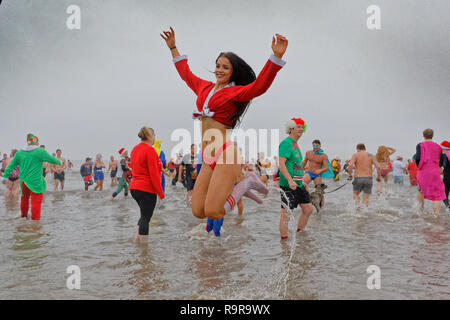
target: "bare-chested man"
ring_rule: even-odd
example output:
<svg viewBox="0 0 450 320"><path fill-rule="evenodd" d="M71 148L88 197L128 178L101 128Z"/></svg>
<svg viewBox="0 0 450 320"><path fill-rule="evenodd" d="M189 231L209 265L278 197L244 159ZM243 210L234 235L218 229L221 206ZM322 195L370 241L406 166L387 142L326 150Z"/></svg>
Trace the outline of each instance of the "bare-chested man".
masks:
<svg viewBox="0 0 450 320"><path fill-rule="evenodd" d="M329 171L328 159L327 155L326 155L321 148L321 142L317 139L312 142L313 150L306 151L305 158L302 164L304 168L307 168L307 172L303 178L303 183L307 186L312 180L316 186L322 183L322 173Z"/></svg>
<svg viewBox="0 0 450 320"><path fill-rule="evenodd" d="M114 156L111 156L109 166L107 172L111 172L110 177L111 175L111 186L114 186L118 185L117 172L117 160L115 160Z"/></svg>
<svg viewBox="0 0 450 320"><path fill-rule="evenodd" d="M67 164L66 159L62 157L62 152L60 149L56 150L56 158L61 161L61 165L52 165L52 171L54 172L55 190L55 192L58 188L59 184L61 185L61 190L64 190L65 175L65 171L67 168Z"/></svg>
<svg viewBox="0 0 450 320"><path fill-rule="evenodd" d="M372 191L373 179L373 166L375 166L377 170L377 181L381 181L380 174L380 166L374 157L366 152L365 145L361 143L356 146L357 151L358 152L354 154L351 159L348 170L350 175L349 180L352 176L353 169L355 166L355 177L353 183L353 194L355 201L356 206L359 208L360 206L360 199L359 194L363 191L363 202L368 208L369 198Z"/></svg>

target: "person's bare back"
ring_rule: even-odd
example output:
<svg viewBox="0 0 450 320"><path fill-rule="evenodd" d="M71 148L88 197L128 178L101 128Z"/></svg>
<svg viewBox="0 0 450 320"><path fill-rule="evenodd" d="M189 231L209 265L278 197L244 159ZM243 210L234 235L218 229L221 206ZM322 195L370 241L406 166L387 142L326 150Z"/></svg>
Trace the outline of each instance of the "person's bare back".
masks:
<svg viewBox="0 0 450 320"><path fill-rule="evenodd" d="M355 177L372 177L373 175L373 166L375 166L378 171L380 167L378 163L374 158L374 157L365 151L363 150L358 150L358 152L353 155L349 166L353 169L354 166L355 168Z"/></svg>

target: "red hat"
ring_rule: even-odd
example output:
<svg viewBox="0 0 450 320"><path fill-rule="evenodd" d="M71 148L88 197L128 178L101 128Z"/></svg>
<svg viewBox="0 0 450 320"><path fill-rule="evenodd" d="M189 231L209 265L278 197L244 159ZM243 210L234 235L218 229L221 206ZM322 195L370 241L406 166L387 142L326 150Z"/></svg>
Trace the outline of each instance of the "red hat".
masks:
<svg viewBox="0 0 450 320"><path fill-rule="evenodd" d="M299 118L291 118L291 119L287 121L286 126L286 133L289 134L291 128L292 129L296 127L296 126L301 125L303 128L303 132L305 132L307 127L305 122L303 119Z"/></svg>
<svg viewBox="0 0 450 320"><path fill-rule="evenodd" d="M126 152L128 151L124 148L122 148L118 151L119 155L121 155Z"/></svg>
<svg viewBox="0 0 450 320"><path fill-rule="evenodd" d="M450 142L448 141L443 141L441 144L442 147L450 149Z"/></svg>
<svg viewBox="0 0 450 320"><path fill-rule="evenodd" d="M304 125L305 123L303 119L299 118L293 118L290 120L292 120L298 125Z"/></svg>
<svg viewBox="0 0 450 320"><path fill-rule="evenodd" d="M30 145L35 144L33 143L38 143L39 141L38 137L30 133L28 134L27 135L27 144Z"/></svg>

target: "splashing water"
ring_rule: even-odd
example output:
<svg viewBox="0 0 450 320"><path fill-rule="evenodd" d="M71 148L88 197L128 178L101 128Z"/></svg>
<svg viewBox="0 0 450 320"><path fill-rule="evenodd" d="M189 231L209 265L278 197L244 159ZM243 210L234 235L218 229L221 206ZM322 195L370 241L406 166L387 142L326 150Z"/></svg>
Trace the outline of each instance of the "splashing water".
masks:
<svg viewBox="0 0 450 320"><path fill-rule="evenodd" d="M288 229L292 235L292 239L290 247L290 252L289 257L284 267L284 276L281 272L282 275L279 281L277 286L280 294L282 289L283 291L282 297L285 298L287 293L287 289L288 285L287 284L291 267L293 257L295 252L296 244L297 225L296 224L294 215L292 210L290 210L290 204L289 199L286 194L282 189L275 186L270 186L269 189L281 192L282 196L285 198L289 205L287 205L280 200L280 202L283 207L289 214ZM293 225L293 227L289 228L289 224Z"/></svg>

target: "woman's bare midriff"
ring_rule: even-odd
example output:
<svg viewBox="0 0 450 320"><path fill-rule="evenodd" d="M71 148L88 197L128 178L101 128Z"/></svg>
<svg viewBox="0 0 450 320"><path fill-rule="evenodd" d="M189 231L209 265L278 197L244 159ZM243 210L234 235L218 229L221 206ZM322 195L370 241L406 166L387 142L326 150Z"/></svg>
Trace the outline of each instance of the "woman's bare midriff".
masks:
<svg viewBox="0 0 450 320"><path fill-rule="evenodd" d="M200 118L201 123L202 145L202 151L208 150L205 148L216 140L213 138L218 135L217 129L220 133L221 137L214 146L211 150L211 154L203 154L207 157L214 157L217 150L223 146L230 138L227 134L227 130L232 128L225 125L209 117ZM208 133L208 130L212 131ZM214 137L211 139L210 136Z"/></svg>

